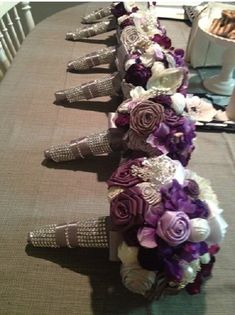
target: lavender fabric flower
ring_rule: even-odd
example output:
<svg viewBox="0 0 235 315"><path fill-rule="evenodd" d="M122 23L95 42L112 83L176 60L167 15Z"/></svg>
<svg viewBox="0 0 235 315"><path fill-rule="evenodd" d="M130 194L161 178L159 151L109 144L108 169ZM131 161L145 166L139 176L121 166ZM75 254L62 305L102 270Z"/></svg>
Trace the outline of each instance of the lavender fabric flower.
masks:
<svg viewBox="0 0 235 315"><path fill-rule="evenodd" d="M148 208L148 205L142 197L139 189L135 187L124 190L122 193L121 193L115 198L111 201L110 216L112 225L114 229L122 231L127 230L137 225L141 226L144 222L144 215Z"/></svg>
<svg viewBox="0 0 235 315"><path fill-rule="evenodd" d="M134 186L142 181L139 177L133 176L131 172L131 166L134 165L141 167L142 165L142 159L137 159L135 160L129 160L126 162L121 164L113 173L108 181L107 180L108 187L115 186L126 187L126 188Z"/></svg>
<svg viewBox="0 0 235 315"><path fill-rule="evenodd" d="M132 109L130 113L130 128L140 135L147 135L151 133L159 124L164 118L164 113L163 106L159 104L155 103L151 101L144 101L139 104Z"/></svg>
<svg viewBox="0 0 235 315"><path fill-rule="evenodd" d="M134 85L135 86L140 86L145 87L149 78L150 78L152 74L150 69L141 64L134 64L130 66L126 72L125 79L127 83L130 83Z"/></svg>
<svg viewBox="0 0 235 315"><path fill-rule="evenodd" d="M112 14L117 18L118 18L124 15L128 14L128 13L125 9L123 2L119 2L118 4L114 6L111 10Z"/></svg>
<svg viewBox="0 0 235 315"><path fill-rule="evenodd" d="M190 221L188 217L184 212L180 211L166 211L158 221L156 233L171 246L176 246L184 242L189 238L190 232Z"/></svg>

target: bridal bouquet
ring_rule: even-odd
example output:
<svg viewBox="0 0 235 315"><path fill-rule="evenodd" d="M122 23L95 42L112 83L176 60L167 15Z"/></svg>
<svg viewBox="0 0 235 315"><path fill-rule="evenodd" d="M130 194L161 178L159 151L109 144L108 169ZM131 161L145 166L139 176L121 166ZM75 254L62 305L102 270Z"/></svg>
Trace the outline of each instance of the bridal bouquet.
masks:
<svg viewBox="0 0 235 315"><path fill-rule="evenodd" d="M223 239L226 231L227 225L222 216L222 211L219 207L216 195L207 181L190 170L184 169L180 163L165 156L154 158L140 158L127 161L120 165L108 181L108 195L110 202L110 216L112 229L119 231L123 237L123 241L118 249L118 255L122 263L121 274L123 283L129 290L149 297L158 296L170 289L178 290L185 288L188 293L193 294L199 293L202 282L210 275L215 259L215 255L219 249L219 244Z"/></svg>
<svg viewBox="0 0 235 315"><path fill-rule="evenodd" d="M108 198L110 202L110 217L103 217L69 223L54 224L40 228L30 232L28 238L28 243L37 247L90 247L105 248L109 247L109 251L117 255L121 262L121 275L123 284L131 291L143 295L150 300L160 298L163 294L172 293L177 293L184 288L191 294L199 293L202 282L210 276L217 252L226 232L227 225L222 216L222 210L219 206L217 198L208 181L189 170L184 168L181 163L164 155L153 158L137 158L123 161L108 180Z"/></svg>

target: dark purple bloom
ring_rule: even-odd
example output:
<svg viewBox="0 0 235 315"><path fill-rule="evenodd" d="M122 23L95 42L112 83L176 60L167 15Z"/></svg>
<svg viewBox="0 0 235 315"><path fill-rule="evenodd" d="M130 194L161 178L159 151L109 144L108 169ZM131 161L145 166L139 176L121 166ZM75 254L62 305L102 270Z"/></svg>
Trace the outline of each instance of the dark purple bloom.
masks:
<svg viewBox="0 0 235 315"><path fill-rule="evenodd" d="M213 255L217 254L220 249L219 245L215 244L214 244L210 246L209 248L209 252L212 256Z"/></svg>
<svg viewBox="0 0 235 315"><path fill-rule="evenodd" d="M129 126L130 118L131 117L127 114L125 114L119 113L116 119L115 118L115 123L117 127L125 127Z"/></svg>
<svg viewBox="0 0 235 315"><path fill-rule="evenodd" d="M134 186L142 181L139 177L133 176L131 172L131 166L134 165L141 167L142 165L142 159L137 159L133 160L128 160L128 161L121 164L120 165L113 173L108 181L107 180L108 187L115 186L126 187L130 187Z"/></svg>
<svg viewBox="0 0 235 315"><path fill-rule="evenodd" d="M202 277L201 272L198 272L196 277L193 283L189 283L185 288L187 292L191 295L199 294L201 290L202 281Z"/></svg>
<svg viewBox="0 0 235 315"><path fill-rule="evenodd" d="M122 23L121 21L120 27L123 29L128 26L130 26L134 25L133 19L129 18L125 19Z"/></svg>
<svg viewBox="0 0 235 315"><path fill-rule="evenodd" d="M202 251L201 250L201 243L185 242L179 249L179 253L178 253L180 258L188 262L190 262L194 260L199 258L201 256L201 252L204 252Z"/></svg>
<svg viewBox="0 0 235 315"><path fill-rule="evenodd" d="M188 180L187 181L185 187L184 185L184 190L187 194L193 198L197 198L199 196L200 190L198 185L196 181L190 179Z"/></svg>
<svg viewBox="0 0 235 315"><path fill-rule="evenodd" d="M130 66L126 72L125 79L127 83L130 83L134 85L135 86L140 86L145 87L149 78L150 78L152 74L150 69L141 64L134 64Z"/></svg>
<svg viewBox="0 0 235 315"><path fill-rule="evenodd" d="M124 240L128 246L134 246L138 247L139 245L138 239L137 238L137 234L139 227L140 226L133 226L133 227L129 229L122 232L122 235Z"/></svg>
<svg viewBox="0 0 235 315"><path fill-rule="evenodd" d="M118 18L124 15L128 14L128 13L125 8L123 2L119 2L118 4L114 6L115 7L111 9L112 14L117 18Z"/></svg>
<svg viewBox="0 0 235 315"><path fill-rule="evenodd" d="M172 103L171 97L169 95L165 95L164 94L157 96L154 98L152 100L157 103L161 104L165 106L170 107Z"/></svg>
<svg viewBox="0 0 235 315"><path fill-rule="evenodd" d="M201 200L199 199L197 199L192 202L194 206L194 211L191 215L190 217L191 219L196 218L201 218L205 219L207 218L209 214L209 210L207 204Z"/></svg>
<svg viewBox="0 0 235 315"><path fill-rule="evenodd" d="M164 260L164 267L165 273L167 277L169 280L170 281L180 282L183 276L183 270L179 264L179 261L173 258L171 260L165 259Z"/></svg>
<svg viewBox="0 0 235 315"><path fill-rule="evenodd" d="M144 221L144 216L148 209L148 205L145 200L144 200L140 191L137 187L133 187L125 190L112 200L110 206L110 217L113 229L121 231L124 231L129 229L136 225L139 226L143 225Z"/></svg>
<svg viewBox="0 0 235 315"><path fill-rule="evenodd" d="M209 263L207 264L201 264L201 273L204 278L206 278L210 277L212 272L213 266L215 262L215 260L216 260L214 256L211 256L211 259Z"/></svg>
<svg viewBox="0 0 235 315"><path fill-rule="evenodd" d="M169 49L171 46L171 39L165 35L155 34L152 40L157 43L161 46L166 49Z"/></svg>
<svg viewBox="0 0 235 315"><path fill-rule="evenodd" d="M148 248L140 247L138 253L138 260L141 266L145 269L153 271L163 271L164 267L164 262L159 252L158 248Z"/></svg>

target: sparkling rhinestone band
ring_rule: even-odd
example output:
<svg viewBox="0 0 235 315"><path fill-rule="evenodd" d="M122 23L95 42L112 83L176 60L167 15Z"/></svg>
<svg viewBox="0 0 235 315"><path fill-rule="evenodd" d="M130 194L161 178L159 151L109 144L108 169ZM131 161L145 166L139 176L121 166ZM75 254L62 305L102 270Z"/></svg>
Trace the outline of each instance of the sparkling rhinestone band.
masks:
<svg viewBox="0 0 235 315"><path fill-rule="evenodd" d="M29 233L28 239L28 243L36 247L70 247L68 248L77 247L108 248L109 244L108 237L109 233L106 222L107 218L105 217L98 217L100 218L95 218L76 222L74 223L59 225L55 225L55 224L42 227Z"/></svg>
<svg viewBox="0 0 235 315"><path fill-rule="evenodd" d="M79 58L75 60L70 63L76 71L77 70L85 70L101 64L111 63L114 61L116 53L116 48L114 47L108 47L86 55Z"/></svg>
<svg viewBox="0 0 235 315"><path fill-rule="evenodd" d="M80 86L69 89L64 91L65 94L67 99L70 103L76 102L82 100L86 99L85 100L97 97L104 96L112 95L116 95L116 92L114 88L114 82L116 75L117 74L113 74L113 75L106 77L102 79L96 80L83 84Z"/></svg>
<svg viewBox="0 0 235 315"><path fill-rule="evenodd" d="M108 7L107 7L93 11L89 14L83 17L82 18L82 23L86 23L88 24L94 22L110 15L111 15L111 6L110 6Z"/></svg>
<svg viewBox="0 0 235 315"><path fill-rule="evenodd" d="M114 25L112 24L114 24L112 20L108 21L103 21L92 25L86 26L82 28L77 29L74 33L67 33L66 35L66 39L78 40L81 39L87 38L100 34L104 33L112 29L113 29Z"/></svg>
<svg viewBox="0 0 235 315"><path fill-rule="evenodd" d="M28 242L34 246L37 247L59 247L56 242L56 232L55 234L56 228L56 224L51 224L53 225L48 225L44 227L42 227L29 233L28 238Z"/></svg>
<svg viewBox="0 0 235 315"><path fill-rule="evenodd" d="M77 237L78 246L81 247L105 248L108 248L109 243L108 242L108 234L106 222L106 217L100 217L96 219L90 219L78 222Z"/></svg>
<svg viewBox="0 0 235 315"><path fill-rule="evenodd" d="M111 153L112 151L109 141L108 132L106 131L100 133L91 135L92 136L88 136L88 145L93 155L98 155L106 153Z"/></svg>
<svg viewBox="0 0 235 315"><path fill-rule="evenodd" d="M76 159L78 157L74 154L74 150L72 149L70 144L61 144L59 145L53 146L49 148L49 149L45 151L45 156L47 159L51 159L56 162L64 161L68 161ZM83 157L80 153L80 157L83 158ZM78 151L78 156L79 154L79 149Z"/></svg>

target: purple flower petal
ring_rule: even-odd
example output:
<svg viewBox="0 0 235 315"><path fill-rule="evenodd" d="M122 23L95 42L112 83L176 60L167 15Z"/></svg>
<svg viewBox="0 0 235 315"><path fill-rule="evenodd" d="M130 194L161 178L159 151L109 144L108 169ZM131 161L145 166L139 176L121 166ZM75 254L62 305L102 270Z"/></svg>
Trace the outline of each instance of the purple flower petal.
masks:
<svg viewBox="0 0 235 315"><path fill-rule="evenodd" d="M157 247L156 237L156 233L154 228L149 227L146 227L139 229L137 236L138 239L141 246L148 248L153 248Z"/></svg>

